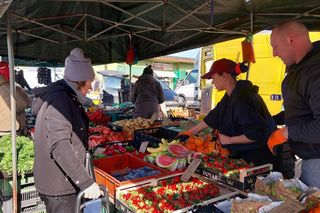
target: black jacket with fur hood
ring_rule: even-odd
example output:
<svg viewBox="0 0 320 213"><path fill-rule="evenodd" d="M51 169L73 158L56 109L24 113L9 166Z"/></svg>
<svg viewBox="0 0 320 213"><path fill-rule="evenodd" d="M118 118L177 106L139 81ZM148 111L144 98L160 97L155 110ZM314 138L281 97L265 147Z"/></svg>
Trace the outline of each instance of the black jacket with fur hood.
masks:
<svg viewBox="0 0 320 213"><path fill-rule="evenodd" d="M85 154L88 138L88 118L73 89L64 80L60 80L46 87L37 90L35 94L37 98L34 102L32 107L33 111L37 116L35 127L34 142L35 159L34 170L35 185L39 193L46 195L52 196L72 194L85 189L95 182L89 175L85 167Z"/></svg>

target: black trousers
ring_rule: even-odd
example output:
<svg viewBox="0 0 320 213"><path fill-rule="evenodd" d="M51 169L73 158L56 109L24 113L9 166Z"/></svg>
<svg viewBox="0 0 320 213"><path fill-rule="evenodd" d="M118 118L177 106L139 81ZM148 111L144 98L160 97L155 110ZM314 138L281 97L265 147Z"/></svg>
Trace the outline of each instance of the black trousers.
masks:
<svg viewBox="0 0 320 213"><path fill-rule="evenodd" d="M46 206L46 212L49 213L74 213L75 211L75 207L77 194L66 195L62 196L49 196L41 194L39 194L40 197L43 202L44 200L44 202Z"/></svg>

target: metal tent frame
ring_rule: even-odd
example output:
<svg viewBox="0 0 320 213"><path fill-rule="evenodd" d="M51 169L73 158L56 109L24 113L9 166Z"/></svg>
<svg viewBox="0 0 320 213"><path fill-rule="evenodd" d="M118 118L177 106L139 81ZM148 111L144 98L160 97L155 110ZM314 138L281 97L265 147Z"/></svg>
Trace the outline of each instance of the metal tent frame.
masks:
<svg viewBox="0 0 320 213"><path fill-rule="evenodd" d="M62 65L70 50L75 47L80 47L84 49L86 56L92 59L93 64L101 64L124 61L130 34L134 37L135 46L138 50L139 60L173 53L218 42L240 37L263 30L269 29L278 22L287 19L298 19L305 23L310 30L319 30L319 25L316 21L320 16L320 0L314 0L305 1L299 0L293 1L287 0L283 1L273 0L194 0L190 1L180 0L0 0L0 56L8 56L10 68L10 86L12 113L12 121L16 120L15 100L14 69L15 58L20 59L21 65L30 61L34 64L44 61L56 65ZM14 212L18 212L17 205L17 198L16 143L15 122L12 122L13 172L13 186ZM6 16L2 15L7 12Z"/></svg>

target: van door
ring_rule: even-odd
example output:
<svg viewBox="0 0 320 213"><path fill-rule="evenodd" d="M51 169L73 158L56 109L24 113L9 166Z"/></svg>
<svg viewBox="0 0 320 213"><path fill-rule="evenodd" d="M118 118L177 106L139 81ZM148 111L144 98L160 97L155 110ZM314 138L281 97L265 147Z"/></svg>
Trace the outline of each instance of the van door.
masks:
<svg viewBox="0 0 320 213"><path fill-rule="evenodd" d="M248 73L244 73L238 76L239 79L247 79L251 81L255 85L259 86L259 93L262 97L266 104L271 114L275 114L281 111L282 107L281 84L285 74L285 66L279 58L273 57L272 48L270 44L270 33L261 33L259 34L255 34L253 38L256 63L250 64L250 69ZM207 51L212 50L213 61L218 60L224 58L230 59L236 62L242 62L242 51L241 42L245 38L240 38L211 45L212 48L205 47ZM212 108L219 102L224 95L225 91L218 92L217 90L213 89L212 96ZM207 63L208 59L206 60L202 60L202 67L205 67L204 63Z"/></svg>
<svg viewBox="0 0 320 213"><path fill-rule="evenodd" d="M199 79L199 74L198 69L193 69L195 70L190 71L183 81L179 84L175 90L175 92L181 97L179 98L183 98L186 105L191 106L199 106L199 94L198 96L199 90L199 85L200 83L198 79Z"/></svg>

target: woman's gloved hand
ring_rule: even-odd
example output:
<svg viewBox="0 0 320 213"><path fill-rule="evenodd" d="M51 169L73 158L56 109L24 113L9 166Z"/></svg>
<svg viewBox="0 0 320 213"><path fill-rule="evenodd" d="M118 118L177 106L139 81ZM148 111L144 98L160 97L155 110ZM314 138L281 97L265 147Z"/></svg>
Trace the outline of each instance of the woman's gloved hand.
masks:
<svg viewBox="0 0 320 213"><path fill-rule="evenodd" d="M184 141L187 140L192 134L192 132L188 131L181 131L183 132L179 132L179 134L173 139L176 140Z"/></svg>
<svg viewBox="0 0 320 213"><path fill-rule="evenodd" d="M99 188L99 185L97 183L93 183L93 184L84 190L84 198L93 199L99 198L101 194L101 192Z"/></svg>
<svg viewBox="0 0 320 213"><path fill-rule="evenodd" d="M276 150L277 146L278 146L286 142L287 140L286 133L287 129L286 128L282 128L273 132L269 138L268 143L267 143L270 150L273 154L276 154Z"/></svg>
<svg viewBox="0 0 320 213"><path fill-rule="evenodd" d="M188 131L181 131L183 132L179 132L178 136L185 135L190 137L192 134L192 132Z"/></svg>

